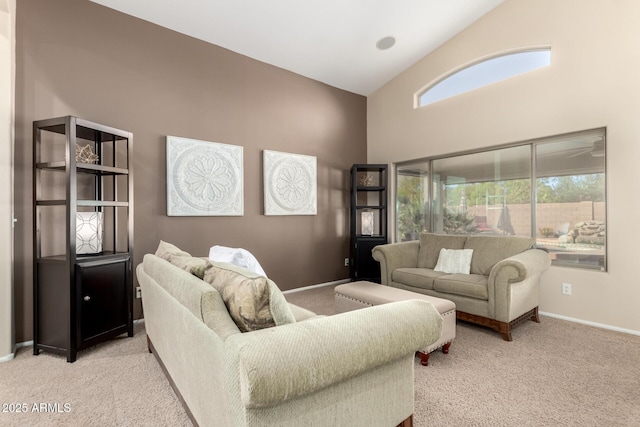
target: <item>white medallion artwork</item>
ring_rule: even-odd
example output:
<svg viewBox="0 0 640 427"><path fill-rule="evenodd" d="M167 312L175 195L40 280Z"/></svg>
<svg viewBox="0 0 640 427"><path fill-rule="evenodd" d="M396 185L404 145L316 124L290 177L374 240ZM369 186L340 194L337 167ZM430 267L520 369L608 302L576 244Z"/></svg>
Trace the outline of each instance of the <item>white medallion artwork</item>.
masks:
<svg viewBox="0 0 640 427"><path fill-rule="evenodd" d="M240 216L244 215L243 192L243 148L239 146L204 141L172 136L167 136L167 216Z"/></svg>
<svg viewBox="0 0 640 427"><path fill-rule="evenodd" d="M263 155L264 183L264 205L265 215L317 215L317 157L264 150Z"/></svg>

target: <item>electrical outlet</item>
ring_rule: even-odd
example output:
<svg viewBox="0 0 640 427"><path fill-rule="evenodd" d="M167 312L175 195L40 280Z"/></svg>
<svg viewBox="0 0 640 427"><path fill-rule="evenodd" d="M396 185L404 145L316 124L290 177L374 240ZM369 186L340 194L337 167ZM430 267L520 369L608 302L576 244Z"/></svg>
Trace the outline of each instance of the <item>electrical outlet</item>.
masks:
<svg viewBox="0 0 640 427"><path fill-rule="evenodd" d="M348 258L344 258L344 266L346 267L350 265L350 259Z"/></svg>
<svg viewBox="0 0 640 427"><path fill-rule="evenodd" d="M136 299L141 299L141 289L140 287L136 287Z"/></svg>
<svg viewBox="0 0 640 427"><path fill-rule="evenodd" d="M572 285L569 283L563 283L562 286L562 294L567 295L571 295L572 291Z"/></svg>

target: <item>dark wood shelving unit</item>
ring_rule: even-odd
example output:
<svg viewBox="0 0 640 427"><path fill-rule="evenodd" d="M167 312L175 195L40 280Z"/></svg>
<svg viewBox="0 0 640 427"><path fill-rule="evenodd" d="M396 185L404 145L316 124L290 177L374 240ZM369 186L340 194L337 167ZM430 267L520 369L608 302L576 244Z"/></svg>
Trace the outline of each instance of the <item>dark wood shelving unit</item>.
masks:
<svg viewBox="0 0 640 427"><path fill-rule="evenodd" d="M386 164L354 164L351 169L350 247L351 254L350 265L351 281L364 280L380 283L380 264L372 258L371 251L375 246L387 243L387 185L388 181Z"/></svg>
<svg viewBox="0 0 640 427"><path fill-rule="evenodd" d="M33 206L34 290L33 295L34 317L34 355L42 350L65 355L69 363L76 360L78 351L123 334L133 337L133 177L130 169L133 137L129 132L70 116L33 122ZM94 225L101 243L94 253L79 253L76 241L76 213L99 214L100 221ZM76 162L76 150L87 144L98 157L97 164Z"/></svg>

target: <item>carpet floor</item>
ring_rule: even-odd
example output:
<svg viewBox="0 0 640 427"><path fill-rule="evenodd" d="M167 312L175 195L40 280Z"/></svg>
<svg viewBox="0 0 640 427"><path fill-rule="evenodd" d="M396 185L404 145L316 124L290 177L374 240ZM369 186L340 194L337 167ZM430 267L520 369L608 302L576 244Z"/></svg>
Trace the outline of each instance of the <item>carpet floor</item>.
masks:
<svg viewBox="0 0 640 427"><path fill-rule="evenodd" d="M548 317L541 316L541 323L525 322L512 331L513 342L504 342L498 333L472 324L458 322L456 330L457 335L447 355L435 351L430 357L428 367L421 366L416 356L415 362L415 402L414 425L421 426L640 426L640 336L629 335ZM293 303L327 315L333 314L333 287L325 287L287 294L286 299Z"/></svg>
<svg viewBox="0 0 640 427"><path fill-rule="evenodd" d="M414 425L419 426L640 426L640 337L591 327L543 316L540 324L528 321L514 329L512 342L504 342L497 333L474 325L458 323L456 339L447 355L437 352L431 355L428 367L424 367L415 359L415 404ZM20 348L13 361L0 364L0 426L191 426L190 422L152 354L147 352L144 322L136 323L134 338L123 337L80 352L76 363L68 364L64 357L44 352L33 357L31 347ZM322 314L333 315L333 287L326 287L286 294L287 300Z"/></svg>

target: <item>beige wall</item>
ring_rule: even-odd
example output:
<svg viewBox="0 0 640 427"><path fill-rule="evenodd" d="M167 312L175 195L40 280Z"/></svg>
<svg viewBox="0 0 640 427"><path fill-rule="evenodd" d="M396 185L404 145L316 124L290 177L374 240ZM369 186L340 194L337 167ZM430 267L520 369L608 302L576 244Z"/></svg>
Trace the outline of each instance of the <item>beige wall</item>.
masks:
<svg viewBox="0 0 640 427"><path fill-rule="evenodd" d="M343 258L348 257L348 172L351 165L366 160L366 99L108 9L86 0L20 0L17 12L16 175L16 214L20 222L16 230L16 332L18 341L31 339L32 293L31 121L70 114L134 132L135 213L135 264L139 263L145 253L154 252L161 238L197 255L206 256L212 244L246 248L256 256L268 274L283 290L348 278ZM244 217L166 217L165 135L172 135L244 146ZM266 149L317 156L318 169L318 214L314 216L263 216L262 211L262 151ZM140 300L136 300L135 317L140 317Z"/></svg>
<svg viewBox="0 0 640 427"><path fill-rule="evenodd" d="M607 130L608 272L581 271L576 269L553 267L543 276L540 310L553 314L640 332L640 285L637 256L640 237L635 227L640 209L640 169L637 165L640 158L640 55L638 51L640 2L633 0L610 2L598 0L508 0L479 21L387 84L368 98L368 162L396 162L605 126ZM552 48L552 66L536 71L419 109L413 109L413 96L421 87L450 70L496 52L549 44ZM561 295L562 282L573 283L573 296Z"/></svg>
<svg viewBox="0 0 640 427"><path fill-rule="evenodd" d="M13 357L14 337L13 302L12 258L13 234L12 226L13 184L12 162L13 152L13 107L15 35L15 0L0 0L0 230L0 303L0 361Z"/></svg>

